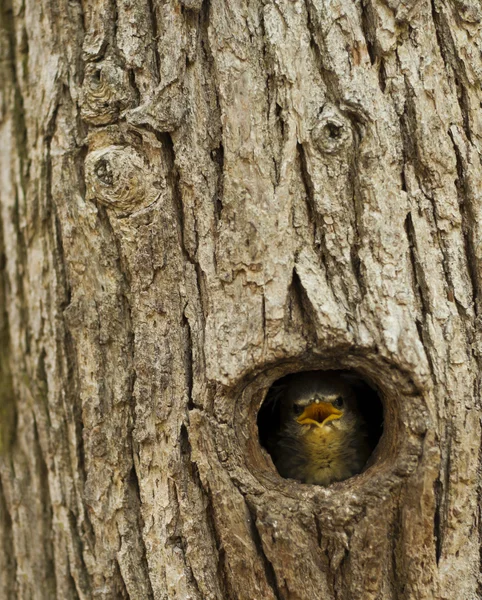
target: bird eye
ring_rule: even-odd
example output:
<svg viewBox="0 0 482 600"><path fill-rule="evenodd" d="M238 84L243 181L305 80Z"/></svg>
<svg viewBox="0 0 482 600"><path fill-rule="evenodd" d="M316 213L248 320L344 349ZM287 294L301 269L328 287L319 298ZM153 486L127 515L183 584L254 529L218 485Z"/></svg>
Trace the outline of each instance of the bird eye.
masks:
<svg viewBox="0 0 482 600"><path fill-rule="evenodd" d="M293 410L294 414L298 416L301 415L304 409L302 406L295 404L293 406Z"/></svg>
<svg viewBox="0 0 482 600"><path fill-rule="evenodd" d="M343 399L340 395L339 397L337 397L333 403L333 407L334 406L337 408L341 408L343 405Z"/></svg>

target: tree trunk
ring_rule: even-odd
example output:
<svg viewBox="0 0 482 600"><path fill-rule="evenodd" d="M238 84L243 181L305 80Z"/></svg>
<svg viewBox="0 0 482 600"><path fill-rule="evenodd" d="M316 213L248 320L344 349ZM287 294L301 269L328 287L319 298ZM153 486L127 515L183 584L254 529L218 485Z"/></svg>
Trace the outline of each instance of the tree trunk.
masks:
<svg viewBox="0 0 482 600"><path fill-rule="evenodd" d="M481 411L479 373L481 369L482 197L482 9L479 0L162 0L2 0L0 76L0 597L7 599L312 600L481 599L480 573ZM377 389L384 406L384 434L365 473L325 488L281 478L259 442L255 416L271 384L285 374L312 369L352 369Z"/></svg>

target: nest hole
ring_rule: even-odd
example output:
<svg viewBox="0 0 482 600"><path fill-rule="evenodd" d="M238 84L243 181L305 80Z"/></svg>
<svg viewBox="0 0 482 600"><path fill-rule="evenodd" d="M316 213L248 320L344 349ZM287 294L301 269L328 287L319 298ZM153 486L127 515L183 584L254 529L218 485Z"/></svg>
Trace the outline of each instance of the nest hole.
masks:
<svg viewBox="0 0 482 600"><path fill-rule="evenodd" d="M325 486L337 481L342 481L366 470L373 460L372 456L383 433L383 403L377 391L357 372L345 370L316 370L289 374L275 381L270 388L258 412L257 423L260 444L268 451L279 474L283 477L309 483Z"/></svg>

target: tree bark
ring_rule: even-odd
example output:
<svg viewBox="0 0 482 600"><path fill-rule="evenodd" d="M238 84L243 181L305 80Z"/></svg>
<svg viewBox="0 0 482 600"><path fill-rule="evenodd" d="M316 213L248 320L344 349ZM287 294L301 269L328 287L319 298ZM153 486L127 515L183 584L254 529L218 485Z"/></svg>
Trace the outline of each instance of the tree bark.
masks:
<svg viewBox="0 0 482 600"><path fill-rule="evenodd" d="M0 597L27 599L206 599L375 600L481 598L481 455L482 111L482 9L478 0L64 0L2 0L0 48ZM384 405L384 433L366 472L325 489L281 478L258 440L256 414L272 382L289 373L313 369L352 369L377 388Z"/></svg>

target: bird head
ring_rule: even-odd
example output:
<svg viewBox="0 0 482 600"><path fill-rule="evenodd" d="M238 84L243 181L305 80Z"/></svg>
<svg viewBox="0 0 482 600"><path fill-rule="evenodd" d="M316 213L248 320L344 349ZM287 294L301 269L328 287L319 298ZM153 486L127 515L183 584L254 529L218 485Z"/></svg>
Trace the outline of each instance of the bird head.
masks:
<svg viewBox="0 0 482 600"><path fill-rule="evenodd" d="M301 425L313 425L320 428L332 421L340 419L343 415L344 411L344 401L342 395L326 396L319 394L314 394L313 397L308 399L308 402L304 401L295 401L293 404L293 412L297 422Z"/></svg>
<svg viewBox="0 0 482 600"><path fill-rule="evenodd" d="M356 400L352 387L341 376L332 376L328 374L320 376L319 372L315 374L307 373L301 373L292 378L286 391L284 413L283 418L285 422L291 420L304 428L312 428L324 429L329 423L336 428L343 428L346 421L350 420Z"/></svg>

